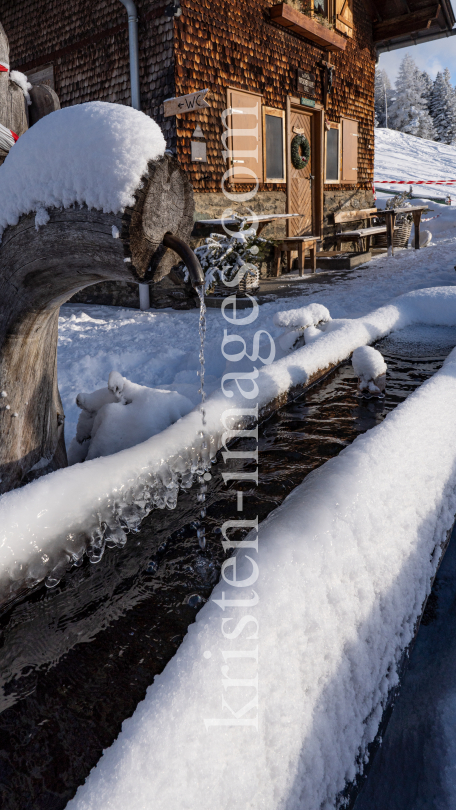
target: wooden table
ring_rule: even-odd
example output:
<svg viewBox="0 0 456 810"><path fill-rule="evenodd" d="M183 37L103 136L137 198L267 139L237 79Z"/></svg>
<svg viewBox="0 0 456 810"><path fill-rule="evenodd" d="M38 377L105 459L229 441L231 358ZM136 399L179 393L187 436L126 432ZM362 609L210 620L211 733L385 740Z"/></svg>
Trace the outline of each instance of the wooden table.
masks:
<svg viewBox="0 0 456 810"><path fill-rule="evenodd" d="M394 233L395 222L397 214L408 213L412 212L415 230L414 249L420 249L420 224L422 212L428 210L428 205L423 206L403 207L399 208L385 209L380 213L386 215L387 237L388 255L391 246L392 255L394 255L393 233Z"/></svg>
<svg viewBox="0 0 456 810"><path fill-rule="evenodd" d="M230 230L235 227L239 228L243 222L244 225L254 225L258 224L257 235L259 235L266 225L277 220L287 220L296 217L302 217L302 214L272 214L270 215L259 215L255 217L250 216L242 220L237 218L227 219L199 220L194 222L192 236L196 238L200 238L208 236L212 233L226 234L226 229Z"/></svg>

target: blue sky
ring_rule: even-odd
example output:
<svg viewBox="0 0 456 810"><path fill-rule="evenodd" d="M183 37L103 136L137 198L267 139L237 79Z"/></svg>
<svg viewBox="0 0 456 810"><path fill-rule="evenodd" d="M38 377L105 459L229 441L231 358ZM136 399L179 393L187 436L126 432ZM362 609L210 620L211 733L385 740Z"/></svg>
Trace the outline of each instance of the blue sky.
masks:
<svg viewBox="0 0 456 810"><path fill-rule="evenodd" d="M449 68L452 78L452 84L456 85L456 36L451 38L447 38L382 54L379 60L379 66L386 70L393 86L397 75L400 63L406 54L410 54L420 69L426 70L434 80L437 72L442 70L446 67Z"/></svg>

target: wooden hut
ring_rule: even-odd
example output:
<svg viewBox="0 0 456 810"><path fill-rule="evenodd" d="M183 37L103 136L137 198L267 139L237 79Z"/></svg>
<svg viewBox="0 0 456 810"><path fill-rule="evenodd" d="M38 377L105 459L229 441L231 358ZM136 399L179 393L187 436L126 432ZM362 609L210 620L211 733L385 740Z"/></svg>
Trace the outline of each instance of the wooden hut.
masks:
<svg viewBox="0 0 456 810"><path fill-rule="evenodd" d="M289 224L290 233L328 234L333 212L343 208L371 208L374 153L374 74L377 51L450 34L455 20L449 0L289 0L288 4L267 0L138 0L141 108L161 125L170 146L189 175L196 194L196 215L199 219L218 217L228 205L242 209L244 204L257 213L299 213L303 216ZM10 40L11 66L27 74L32 83L48 84L57 91L62 107L95 99L130 104L130 86L127 13L119 0L75 0L70 4L60 0L2 0L1 21ZM165 116L165 100L206 89L209 108ZM296 134L305 134L310 145L310 158L304 170L293 167L290 144ZM244 114L223 115L229 107L242 110ZM265 233L280 233L274 224Z"/></svg>

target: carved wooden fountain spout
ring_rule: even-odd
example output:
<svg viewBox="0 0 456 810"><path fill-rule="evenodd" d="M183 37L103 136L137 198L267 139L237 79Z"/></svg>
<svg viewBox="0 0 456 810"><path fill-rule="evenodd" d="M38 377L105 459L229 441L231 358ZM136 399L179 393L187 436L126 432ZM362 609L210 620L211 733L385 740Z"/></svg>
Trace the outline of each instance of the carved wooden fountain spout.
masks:
<svg viewBox="0 0 456 810"><path fill-rule="evenodd" d="M193 226L193 193L189 180L175 159L166 155L149 163L147 172L136 189L134 206L117 215L75 205L64 209L48 209L49 221L37 230L34 213L22 217L17 224L4 230L0 251L0 493L7 492L34 476L33 468L47 472L67 465L63 433L64 415L58 389L56 357L59 307L80 289L105 280L133 281L145 283L162 279L177 261L175 250L182 256ZM194 285L202 284L203 277L197 261L193 263L189 258L189 270Z"/></svg>

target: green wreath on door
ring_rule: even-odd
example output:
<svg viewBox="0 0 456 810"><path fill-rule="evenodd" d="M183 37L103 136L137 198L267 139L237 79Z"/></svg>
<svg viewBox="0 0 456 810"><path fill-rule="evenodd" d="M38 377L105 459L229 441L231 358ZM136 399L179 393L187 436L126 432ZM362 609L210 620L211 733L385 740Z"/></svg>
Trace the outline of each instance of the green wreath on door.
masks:
<svg viewBox="0 0 456 810"><path fill-rule="evenodd" d="M296 134L291 143L291 161L294 168L300 170L306 167L310 159L311 151L310 144L306 136L302 134Z"/></svg>

